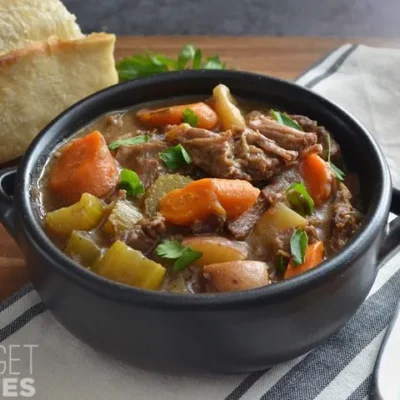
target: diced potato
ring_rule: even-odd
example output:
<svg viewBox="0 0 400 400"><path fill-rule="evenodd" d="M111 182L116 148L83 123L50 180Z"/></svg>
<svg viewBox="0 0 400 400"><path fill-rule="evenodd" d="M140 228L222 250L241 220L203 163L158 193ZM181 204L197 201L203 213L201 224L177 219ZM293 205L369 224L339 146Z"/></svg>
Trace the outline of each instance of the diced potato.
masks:
<svg viewBox="0 0 400 400"><path fill-rule="evenodd" d="M282 202L278 202L273 206L268 209L257 223L254 228L251 235L252 238L256 238L260 241L266 243L272 239L275 238L277 233L290 229L294 229L300 227L305 227L306 223L306 219L291 209Z"/></svg>
<svg viewBox="0 0 400 400"><path fill-rule="evenodd" d="M131 248L121 241L116 241L108 250L104 255L97 268L96 272L100 275L109 279L129 285L145 289L150 289L154 290L158 288L162 282L166 273L166 269L161 265L147 258L140 252Z"/></svg>
<svg viewBox="0 0 400 400"><path fill-rule="evenodd" d="M203 273L206 280L210 283L212 287L221 292L226 292L252 289L258 287L268 285L270 282L268 274L268 267L265 262L253 261L249 261L237 261L206 265L204 268Z"/></svg>
<svg viewBox="0 0 400 400"><path fill-rule="evenodd" d="M213 89L213 107L218 115L221 126L223 130L232 129L232 126L245 127L245 120L238 107L235 105L236 101L232 96L228 87L222 84L220 84Z"/></svg>
<svg viewBox="0 0 400 400"><path fill-rule="evenodd" d="M189 238L182 240L182 245L190 247L195 250L204 253L201 257L192 264L198 266L202 266L210 264L220 263L232 261L244 260L247 256L248 252L247 245L244 243L235 242L219 236L199 236L197 237Z"/></svg>
<svg viewBox="0 0 400 400"><path fill-rule="evenodd" d="M71 234L73 230L87 231L92 229L98 225L102 218L104 206L102 201L96 197L88 193L84 193L81 197L80 201L68 207L61 208L57 210L48 213L45 220L45 225L47 229L56 234L64 236L67 236Z"/></svg>
<svg viewBox="0 0 400 400"><path fill-rule="evenodd" d="M77 231L73 231L70 236L65 250L65 253L74 260L85 267L90 267L98 260L101 255L101 250L89 236L83 232Z"/></svg>
<svg viewBox="0 0 400 400"><path fill-rule="evenodd" d="M143 217L141 213L133 204L128 201L124 200L118 200L103 227L103 230L110 235L127 230L131 228L137 224Z"/></svg>
<svg viewBox="0 0 400 400"><path fill-rule="evenodd" d="M160 200L169 192L173 190L183 188L188 184L193 181L190 177L183 176L179 174L166 174L159 177L153 184L146 193L145 208L147 215L151 216L155 215L159 208Z"/></svg>

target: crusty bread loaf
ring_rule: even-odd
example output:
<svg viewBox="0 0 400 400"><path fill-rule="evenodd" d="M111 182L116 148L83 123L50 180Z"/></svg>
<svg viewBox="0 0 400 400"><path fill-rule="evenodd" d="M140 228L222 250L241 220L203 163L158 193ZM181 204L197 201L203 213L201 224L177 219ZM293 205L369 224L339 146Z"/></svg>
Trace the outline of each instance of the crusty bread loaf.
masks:
<svg viewBox="0 0 400 400"><path fill-rule="evenodd" d="M63 41L53 38L43 42L37 42L24 49L13 51L0 56L0 163L10 160L22 155L36 134L58 114L77 101L99 90L116 83L118 78L114 63L113 51L116 36L99 32L76 40Z"/></svg>
<svg viewBox="0 0 400 400"><path fill-rule="evenodd" d="M47 40L51 35L63 40L74 39L82 36L81 30L75 22L76 18L73 14L69 13L60 0L0 0L0 53L4 53L13 50L22 48L28 45L34 41L40 41Z"/></svg>

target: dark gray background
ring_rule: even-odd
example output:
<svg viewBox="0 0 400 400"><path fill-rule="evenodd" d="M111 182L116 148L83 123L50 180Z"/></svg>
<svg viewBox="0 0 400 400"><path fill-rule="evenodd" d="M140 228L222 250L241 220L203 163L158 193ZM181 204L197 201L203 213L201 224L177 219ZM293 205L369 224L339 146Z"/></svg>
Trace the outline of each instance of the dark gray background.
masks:
<svg viewBox="0 0 400 400"><path fill-rule="evenodd" d="M400 0L253 0L107 0L63 0L69 10L75 14L84 32L104 30L120 34L206 34L239 35L251 34L256 35L359 36L400 36Z"/></svg>

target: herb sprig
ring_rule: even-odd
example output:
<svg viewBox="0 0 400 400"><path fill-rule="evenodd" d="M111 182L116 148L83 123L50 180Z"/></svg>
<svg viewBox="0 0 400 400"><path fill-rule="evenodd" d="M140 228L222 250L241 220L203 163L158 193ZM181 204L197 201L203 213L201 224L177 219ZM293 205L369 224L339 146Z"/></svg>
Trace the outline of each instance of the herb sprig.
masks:
<svg viewBox="0 0 400 400"><path fill-rule="evenodd" d="M332 171L332 172L335 176L335 177L341 181L343 181L345 176L345 173L339 168L331 162L331 139L329 134L328 136L328 163Z"/></svg>
<svg viewBox="0 0 400 400"><path fill-rule="evenodd" d="M191 44L185 44L179 52L177 59L167 57L163 55L147 51L143 54L139 54L127 57L117 62L116 66L119 76L120 81L124 81L134 79L151 76L157 74L170 71L188 69L226 69L226 64L217 55L203 59L202 51Z"/></svg>
<svg viewBox="0 0 400 400"><path fill-rule="evenodd" d="M157 246L156 251L157 255L163 258L174 260L173 269L174 272L179 272L183 270L190 265L195 261L201 257L203 253L194 250L188 246L184 246L176 240L165 240L164 242Z"/></svg>
<svg viewBox="0 0 400 400"><path fill-rule="evenodd" d="M290 240L290 246L291 254L293 258L294 265L297 266L304 263L305 259L306 251L308 244L308 237L306 232L302 229L298 228L293 234Z"/></svg>

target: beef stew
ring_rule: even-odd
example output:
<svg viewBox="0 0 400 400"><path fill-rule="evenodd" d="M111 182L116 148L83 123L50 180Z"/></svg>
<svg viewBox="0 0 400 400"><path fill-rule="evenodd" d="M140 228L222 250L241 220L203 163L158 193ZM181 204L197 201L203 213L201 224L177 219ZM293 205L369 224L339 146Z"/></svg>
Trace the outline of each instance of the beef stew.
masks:
<svg viewBox="0 0 400 400"><path fill-rule="evenodd" d="M338 145L327 130L306 116L288 114L261 104L234 98L226 86L218 85L209 99L180 99L102 116L57 149L45 167L39 183L37 201L45 230L57 246L78 263L103 277L140 288L182 293L211 293L251 289L293 277L317 266L343 248L360 226L362 216L357 187L357 176L344 173L345 167Z"/></svg>

